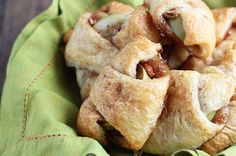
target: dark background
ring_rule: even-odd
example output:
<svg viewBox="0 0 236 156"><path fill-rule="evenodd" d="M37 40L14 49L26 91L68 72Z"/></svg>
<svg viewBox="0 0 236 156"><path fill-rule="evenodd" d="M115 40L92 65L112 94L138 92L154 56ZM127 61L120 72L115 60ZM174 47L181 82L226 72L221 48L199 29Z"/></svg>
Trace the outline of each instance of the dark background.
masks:
<svg viewBox="0 0 236 156"><path fill-rule="evenodd" d="M34 17L36 16L43 11L48 8L51 3L52 0L0 0L0 99L1 97L3 84L5 79L6 71L6 65L14 42L16 38L25 25Z"/></svg>

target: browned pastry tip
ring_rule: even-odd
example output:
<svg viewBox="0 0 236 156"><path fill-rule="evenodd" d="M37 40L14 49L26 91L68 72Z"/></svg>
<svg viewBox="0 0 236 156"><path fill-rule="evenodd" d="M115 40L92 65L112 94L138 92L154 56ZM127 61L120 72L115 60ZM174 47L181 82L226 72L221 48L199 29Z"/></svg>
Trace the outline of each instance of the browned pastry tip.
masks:
<svg viewBox="0 0 236 156"><path fill-rule="evenodd" d="M210 56L214 48L216 42L215 31L215 23L214 18L211 11L203 1L199 0L194 1L190 0L148 0L148 4L150 11L150 13L155 23L161 34L164 38L168 38L176 43L181 47L181 43L190 54L200 58L205 59Z"/></svg>
<svg viewBox="0 0 236 156"><path fill-rule="evenodd" d="M103 73L101 73L92 88L90 95L95 105L106 121L114 127L121 135L117 135L120 137L114 138L107 139L123 147L137 151L141 148L151 132L156 123L156 121L161 112L164 98L168 84L168 77L158 78L160 79L148 80L142 81L131 78L121 74L111 68L106 68Z"/></svg>
<svg viewBox="0 0 236 156"><path fill-rule="evenodd" d="M127 44L133 40L138 36L143 36L154 42L158 42L160 37L159 34L159 33L154 24L151 17L146 8L144 5L141 5L136 8L127 22L117 34L113 38L113 43L120 49L124 48Z"/></svg>
<svg viewBox="0 0 236 156"><path fill-rule="evenodd" d="M138 36L135 40L131 42L124 48L121 51L112 61L111 66L106 67L99 75L91 89L90 98L107 123L108 123L116 130L107 132L108 140L123 147L136 151L140 150L155 126L157 120L161 113L165 97L169 83L169 75L165 75L157 78L137 79L136 75L137 73L136 69L139 63L148 61L158 56L158 50L161 48L159 44L154 43L144 37Z"/></svg>
<svg viewBox="0 0 236 156"><path fill-rule="evenodd" d="M206 62L203 60L199 58L192 56L191 56L187 59L189 60L187 60L182 64L180 68L184 70L189 70L200 71L206 66Z"/></svg>
<svg viewBox="0 0 236 156"><path fill-rule="evenodd" d="M213 14L215 19L216 25L216 32L217 44L219 44L227 35L229 31L233 26L234 28L234 24L236 21L236 8L219 8L221 9L217 9L213 10Z"/></svg>
<svg viewBox="0 0 236 156"><path fill-rule="evenodd" d="M85 69L99 73L105 66L109 64L111 60L119 51L110 41L102 37L90 24L88 19L91 17L91 13L88 13L88 12L81 15L75 27L72 35L71 38L66 46L65 54L65 58L67 65L68 66L72 67Z"/></svg>
<svg viewBox="0 0 236 156"><path fill-rule="evenodd" d="M201 74L195 71L170 70L170 83L164 108L162 114L158 120L155 128L143 148L144 151L152 154L169 155L177 150L185 148L188 149L195 149L201 146L203 143L212 138L223 130L228 120L227 110L223 108L229 104L231 96L234 94L234 87L232 79L223 74L214 73L203 73ZM208 114L217 110L213 120L208 118Z"/></svg>
<svg viewBox="0 0 236 156"><path fill-rule="evenodd" d="M138 36L126 46L122 49L120 53L115 57L114 58L111 64L112 67L124 74L134 77L136 76L136 69L138 64L141 63L146 62L155 58L161 60L159 53L163 50L162 49L161 45L153 42L146 38L146 37L140 35ZM161 61L158 62L161 63Z"/></svg>
<svg viewBox="0 0 236 156"><path fill-rule="evenodd" d="M74 30L72 29L68 30L64 35L63 37L63 41L66 45L68 43L71 37Z"/></svg>
<svg viewBox="0 0 236 156"><path fill-rule="evenodd" d="M89 98L83 102L83 103L80 109L77 120L77 127L79 134L96 139L97 140L104 145L108 144L107 143L107 139L106 138L104 129L98 124L98 121L103 120L103 118L100 113L96 110L96 108L93 104Z"/></svg>
<svg viewBox="0 0 236 156"><path fill-rule="evenodd" d="M154 57L154 58L142 63L141 63L149 76L151 77L149 78L159 78L169 74L169 68L166 63L162 58L160 53L158 53L158 56Z"/></svg>
<svg viewBox="0 0 236 156"><path fill-rule="evenodd" d="M229 105L227 109L229 109L227 113L227 110L221 110L214 120L213 121L219 122L219 120L221 121L227 116L228 119L226 125L222 131L214 136L214 137L207 141L202 145L200 149L206 152L211 155L214 155L222 151L226 148L236 143L236 103L235 101L232 101ZM219 118L221 119L216 119Z"/></svg>

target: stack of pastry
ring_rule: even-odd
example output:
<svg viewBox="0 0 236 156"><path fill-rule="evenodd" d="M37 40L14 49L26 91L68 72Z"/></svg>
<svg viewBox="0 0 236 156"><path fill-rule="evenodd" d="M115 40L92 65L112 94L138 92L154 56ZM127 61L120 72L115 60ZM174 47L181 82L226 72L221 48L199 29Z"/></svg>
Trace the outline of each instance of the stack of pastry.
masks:
<svg viewBox="0 0 236 156"><path fill-rule="evenodd" d="M65 35L66 48L65 53L65 58L68 66L76 68L76 74L83 101L78 116L77 125L79 134L98 140L104 146L110 143L115 144L134 151L142 151L153 154L164 155L169 155L179 149L200 149L212 155L217 153L236 143L236 98L235 94L236 82L236 30L234 26L236 22L236 8L224 8L211 11L206 4L200 0L148 0L142 5L134 8L118 2L111 2L93 12L82 13L74 29Z"/></svg>

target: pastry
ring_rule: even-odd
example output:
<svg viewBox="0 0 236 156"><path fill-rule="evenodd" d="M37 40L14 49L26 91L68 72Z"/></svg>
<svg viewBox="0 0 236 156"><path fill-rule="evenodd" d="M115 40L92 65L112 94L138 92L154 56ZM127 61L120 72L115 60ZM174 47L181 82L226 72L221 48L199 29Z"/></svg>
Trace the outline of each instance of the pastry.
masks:
<svg viewBox="0 0 236 156"><path fill-rule="evenodd" d="M200 148L208 153L213 155L232 145L236 142L234 126L234 115L231 114L234 112L234 105L229 101L234 99L232 97L235 93L235 89L236 85L235 81L236 67L236 51L230 49L216 66L207 66L201 69L201 73L193 71L172 70L170 73L171 77L171 81L167 95L168 96L164 111L163 111L161 116L158 120L157 125L152 134L144 146L144 151L151 153L168 155L179 149L185 148L190 149ZM225 121L219 124L220 120L225 118ZM197 116L193 116L196 112L201 113ZM205 119L205 123L201 124L202 123ZM198 117L197 121L195 117Z"/></svg>
<svg viewBox="0 0 236 156"><path fill-rule="evenodd" d="M140 5L142 6L137 7L133 13L132 14L130 18L126 21L121 28L121 29L112 39L113 43L120 49L124 48L129 42L133 40L138 36L143 36L156 43L158 43L160 38L159 33L154 24L149 13L144 5Z"/></svg>
<svg viewBox="0 0 236 156"><path fill-rule="evenodd" d="M77 126L78 131L81 135L93 138L97 140L104 145L107 144L107 140L105 134L105 130L99 125L98 121L102 121L104 120L100 113L98 112L96 108L93 104L90 98L87 98L83 103L81 107L78 115Z"/></svg>
<svg viewBox="0 0 236 156"><path fill-rule="evenodd" d="M220 43L225 37L231 28L234 27L234 23L236 22L236 8L220 8L222 9L217 9L213 10L213 14L216 22L216 33L217 43Z"/></svg>
<svg viewBox="0 0 236 156"><path fill-rule="evenodd" d="M110 41L104 38L98 33L97 33L89 23L89 20L92 14L90 13L85 13L81 15L79 20L75 27L74 31L66 47L65 53L65 57L67 65L71 67L87 69L98 73L106 66L109 62L119 51L116 47L114 47Z"/></svg>
<svg viewBox="0 0 236 156"><path fill-rule="evenodd" d="M177 69L187 60L190 55L200 58L204 60L212 54L216 42L215 31L215 24L213 16L211 10L200 0L148 0L148 4L150 11L152 17L154 22L161 33L166 43L166 47L168 47L166 51L170 57L168 65L169 65L171 69ZM164 50L165 53L165 47Z"/></svg>
<svg viewBox="0 0 236 156"><path fill-rule="evenodd" d="M216 25L216 32L217 44L213 51L212 55L209 56L206 61L203 60L199 58L192 56L180 67L183 69L189 69L197 71L201 71L206 66L216 66L220 64L225 57L227 55L231 55L229 54L225 54L227 53L236 48L236 30L234 26L234 21L236 17L234 14L236 10L235 8L220 8L222 9L217 9L213 10L213 14L215 19Z"/></svg>
<svg viewBox="0 0 236 156"><path fill-rule="evenodd" d="M231 102L230 103L228 107L229 107L228 121L226 125L222 131L218 134L203 144L201 147L202 150L212 155L214 155L222 151L226 148L230 146L235 144L236 142L236 115L235 117L236 111L236 102L235 100Z"/></svg>
<svg viewBox="0 0 236 156"><path fill-rule="evenodd" d="M76 68L77 81L81 89L81 94L83 101L89 96L90 88L98 74L105 66L109 64L111 60L115 55L119 53L119 50L113 45L109 39L119 28L134 10L133 8L129 6L122 3L116 2L110 2L96 11L92 12L83 13L80 18L74 29L67 32L64 37L64 41L67 45L66 44L65 56L66 62L68 66ZM114 28L107 28L108 24L113 24Z"/></svg>
<svg viewBox="0 0 236 156"><path fill-rule="evenodd" d="M129 15L133 10L132 8L126 5L117 2L113 2L108 4L100 9L92 13L88 12L81 15L78 22L75 27L73 32L66 46L65 55L66 62L68 66L73 67L87 69L98 73L108 64L112 57L114 57L119 51L107 38L118 30L120 26L129 16ZM108 26L112 26L113 24L114 28L108 28Z"/></svg>
<svg viewBox="0 0 236 156"><path fill-rule="evenodd" d="M213 53L211 60L211 65L215 65L219 64L225 56L228 51L236 49L236 30L234 26L234 22L236 21L236 15L235 17L236 9L236 8L224 8L220 9L217 9L213 10L214 18L215 16L216 25L216 29L217 45Z"/></svg>
<svg viewBox="0 0 236 156"><path fill-rule="evenodd" d="M138 64L152 59L158 56L158 52L161 48L160 45L152 42L143 37L139 36L133 41L128 44L112 61L111 66L105 67L103 71L99 75L92 87L89 98L102 116L103 116L105 123L109 123L113 128L112 130L107 130L106 135L108 140L123 147L137 151L142 148L143 145L151 133L162 110L165 97L169 82L169 77L167 72L163 75L158 75L161 77L151 79L150 77L146 79L136 79L137 74L136 69Z"/></svg>
<svg viewBox="0 0 236 156"><path fill-rule="evenodd" d="M224 75L212 73L203 74L193 71L174 71L174 70L170 72L171 77L171 81L167 95L168 95L164 110L160 118L159 118L156 126L147 142L145 144L143 150L148 153L164 155L169 155L174 152L180 149L186 148L187 149L195 149L201 146L205 142L213 137L217 134L222 131L228 119L219 124L206 117L211 113L222 109L229 104L230 99L234 93L234 88L232 85L232 80L228 78Z"/></svg>
<svg viewBox="0 0 236 156"><path fill-rule="evenodd" d="M109 3L95 11L82 14L74 29L65 34L64 41L66 45L65 58L68 66L76 68L77 81L81 89L82 103L78 116L77 123L78 133L83 136L90 137L97 140L104 146L114 144L132 150L136 153L146 152L151 154L170 155L180 149L202 150L211 155L216 154L236 143L236 90L236 47L235 8L224 8L211 11L205 3L200 0L147 0L145 3L135 8L116 2Z"/></svg>

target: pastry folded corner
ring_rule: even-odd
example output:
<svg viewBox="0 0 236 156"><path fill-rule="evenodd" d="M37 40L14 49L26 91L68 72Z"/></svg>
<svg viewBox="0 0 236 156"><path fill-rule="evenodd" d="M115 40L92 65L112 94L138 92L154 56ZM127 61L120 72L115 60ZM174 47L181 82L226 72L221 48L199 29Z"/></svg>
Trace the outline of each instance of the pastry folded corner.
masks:
<svg viewBox="0 0 236 156"><path fill-rule="evenodd" d="M89 70L94 71L98 73L102 70L119 51L118 49L113 46L111 42L105 39L93 29L93 28L89 23L89 18L91 17L91 13L85 13L81 15L79 20L75 27L74 31L66 47L65 54L65 58L68 66L70 66L78 68L85 68Z"/></svg>
<svg viewBox="0 0 236 156"><path fill-rule="evenodd" d="M159 43L155 43L149 40L145 37L141 36L135 36L137 37L124 48L122 50L112 61L111 66L115 69L122 73L132 77L135 77L136 75L136 68L139 62L143 62L148 61L148 60L153 58L158 55L158 54L162 49L161 45Z"/></svg>
<svg viewBox="0 0 236 156"><path fill-rule="evenodd" d="M205 151L206 152L211 155L214 155L222 151L226 148L230 146L235 144L236 142L236 101L231 101L229 105L229 119L226 125L222 131L218 134L216 135L212 138L207 141L201 146L201 150Z"/></svg>
<svg viewBox="0 0 236 156"><path fill-rule="evenodd" d="M135 39L136 39L137 36L143 36L156 43L159 42L160 38L159 33L153 22L151 17L147 10L147 9L144 5L140 5L142 6L137 7L131 15L131 16L128 20L122 27L120 31L112 38L113 43L120 49L124 48L127 44Z"/></svg>
<svg viewBox="0 0 236 156"><path fill-rule="evenodd" d="M234 93L234 86L232 86L232 79L228 79L225 75L215 74L201 74L197 72L193 71L171 71L170 74L171 75L170 86L167 93L168 97L165 106L164 110L160 118L159 118L156 126L147 142L145 144L143 150L147 153L168 155L176 151L176 150L185 148L188 149L195 149L201 146L205 142L210 139L223 130L225 123L219 124L215 123L207 118L207 114L213 111L221 110L225 106L227 106L229 102L231 97ZM224 93L222 97L220 93Z"/></svg>
<svg viewBox="0 0 236 156"><path fill-rule="evenodd" d="M96 110L96 108L93 104L90 98L87 98L83 103L81 106L78 116L77 121L77 127L79 134L96 139L97 140L104 145L108 144L107 143L107 139L106 138L104 129L98 124L98 121L103 120L103 118L100 113Z"/></svg>
<svg viewBox="0 0 236 156"><path fill-rule="evenodd" d="M161 33L163 34L164 38L169 38L178 42L179 45L183 44L185 48L190 54L200 58L205 59L211 55L216 43L215 30L215 23L213 15L211 11L205 3L200 0L157 0L159 1L153 0L148 0L148 4L152 18Z"/></svg>
<svg viewBox="0 0 236 156"><path fill-rule="evenodd" d="M221 9L217 9L213 10L213 14L215 19L216 25L216 33L217 43L219 43L224 39L227 34L229 30L236 21L236 8L219 8Z"/></svg>
<svg viewBox="0 0 236 156"><path fill-rule="evenodd" d="M156 124L156 122L161 113L169 84L169 77L168 75L152 79L136 79L136 73L137 65L142 61L146 61L158 55L158 49L160 49L159 45L152 42L145 38L140 36L135 40L129 43L113 60L111 66L107 66L99 75L91 89L90 96L91 101L107 123L108 123L116 130L111 132L116 134L110 135L110 131L107 132L107 139L112 142L119 145L132 150L137 151L141 148L148 138ZM126 55L127 59L123 59Z"/></svg>
<svg viewBox="0 0 236 156"><path fill-rule="evenodd" d="M156 80L151 81L151 80L143 82L139 80L135 80L125 75L124 75L109 67L104 70L99 76L96 81L91 90L90 96L94 104L105 119L112 126L121 133L128 143L129 147L125 147L135 150L138 150L142 147L144 143L148 138L154 127L157 119L161 113L168 85L169 78L167 77L160 78ZM110 141L116 142L116 140L112 140Z"/></svg>

